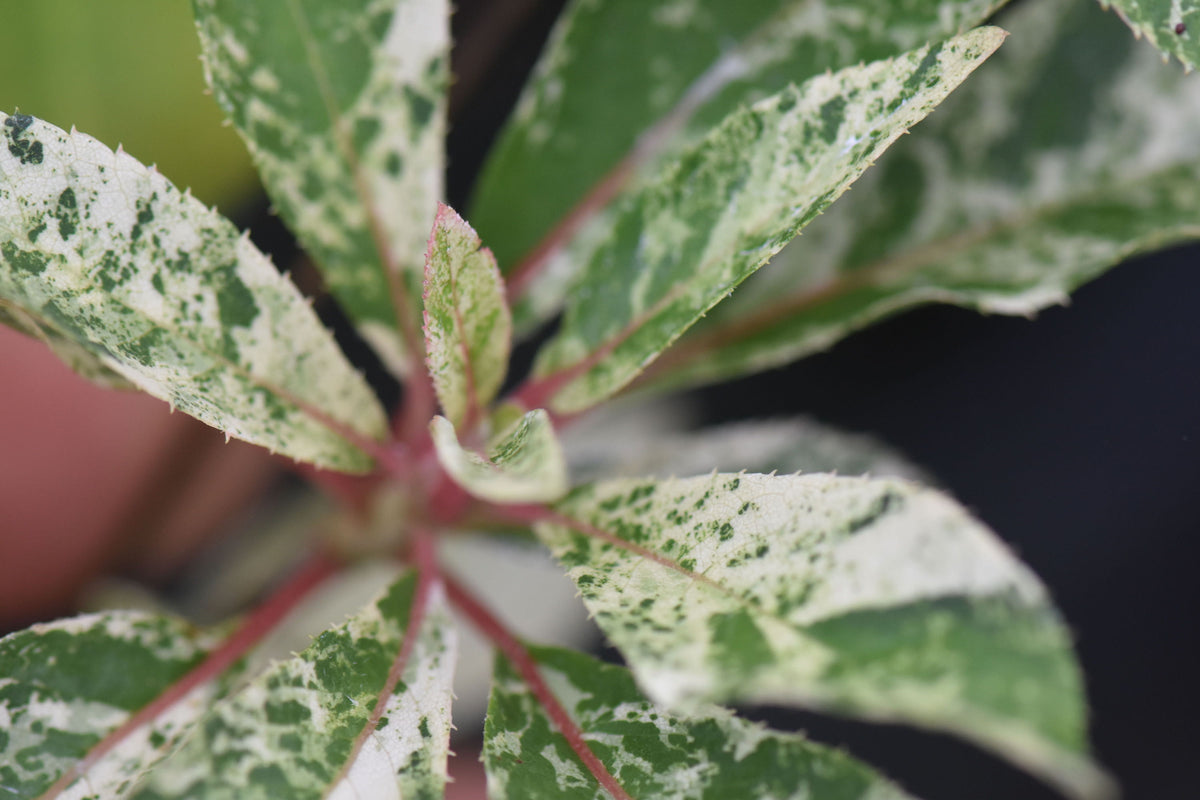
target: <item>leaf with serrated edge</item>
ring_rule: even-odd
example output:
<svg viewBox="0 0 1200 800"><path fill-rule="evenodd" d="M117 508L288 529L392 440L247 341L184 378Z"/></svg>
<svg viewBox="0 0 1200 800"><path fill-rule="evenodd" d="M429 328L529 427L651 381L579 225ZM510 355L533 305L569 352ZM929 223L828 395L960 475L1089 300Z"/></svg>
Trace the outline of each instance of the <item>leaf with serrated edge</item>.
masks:
<svg viewBox="0 0 1200 800"><path fill-rule="evenodd" d="M889 144L925 116L1004 40L1003 30L985 28L902 56L818 77L736 113L618 209L613 239L595 253L570 299L559 333L540 353L534 370L538 377L562 376L566 383L552 394L551 409L566 414L588 408L622 388L679 335L775 253L839 196Z"/></svg>
<svg viewBox="0 0 1200 800"><path fill-rule="evenodd" d="M38 798L68 769L74 767L92 748L199 663L217 642L180 620L140 612L121 611L92 614L35 626L0 639L0 797ZM216 681L200 685L166 712L129 734L116 748L62 794L62 798L112 797L163 758L196 721L219 690Z"/></svg>
<svg viewBox="0 0 1200 800"><path fill-rule="evenodd" d="M910 796L853 757L793 734L774 732L720 708L710 707L684 718L673 716L644 697L627 670L569 650L537 646L531 650L543 679L579 727L592 750L633 798L768 798L802 800L837 797L843 800L908 800ZM508 661L498 658L485 729L484 758L492 800L604 800L608 798L547 717L544 710Z"/></svg>
<svg viewBox="0 0 1200 800"><path fill-rule="evenodd" d="M449 207L440 204L427 251L424 290L424 324L427 366L438 397L447 418L458 428L481 418L482 410L496 395L503 381L510 350L512 325L501 277L494 258L469 225Z"/></svg>
<svg viewBox="0 0 1200 800"><path fill-rule="evenodd" d="M486 449L487 458L463 447L459 442L453 425L443 417L435 417L429 425L439 462L451 478L470 494L481 499L502 503L534 503L551 501L563 496L569 488L565 459L549 415L542 409L527 412L490 441Z"/></svg>
<svg viewBox="0 0 1200 800"><path fill-rule="evenodd" d="M370 716L405 637L418 581L412 572L344 624L321 633L303 653L270 668L244 688L215 705L192 737L151 773L133 797L138 799L190 797L221 798L331 798L335 800L411 797L440 797L446 780L455 635L441 589L436 586L397 691L389 700L377 730L369 736L354 763L346 767L352 746Z"/></svg>
<svg viewBox="0 0 1200 800"><path fill-rule="evenodd" d="M933 115L889 151L855 188L669 351L647 377L649 383L671 386L713 381L771 368L825 347L884 316L924 302L948 302L997 313L1027 314L1066 300L1068 292L1134 254L1200 235L1200 139L1189 134L1200 126L1200 85L1132 40L1118 20L1091 4L1049 0L1018 5L997 22L1013 33L1005 46Z"/></svg>
<svg viewBox="0 0 1200 800"><path fill-rule="evenodd" d="M734 109L824 72L892 56L964 32L987 19L1002 0L918 0L901 4L858 0L741 0L690 0L686 2L650 3L637 2L571 3L564 12L516 109L484 167L475 195L470 218L496 252L507 275L532 253L539 241L562 240L562 231L550 232L575 209L591 221L550 260L536 281L524 286L516 310L520 329L556 313L574 276L596 243L608 238L609 214L598 211L597 189L603 193L615 178L622 184L607 191L627 192L654 173L661 157L697 139ZM613 41L621 41L621 59L611 58Z"/></svg>
<svg viewBox="0 0 1200 800"><path fill-rule="evenodd" d="M857 478L715 474L684 480L613 480L578 489L555 507L578 525L540 523L536 532L569 571L597 622L622 652L650 698L684 711L699 701L791 703L948 730L972 738L1083 797L1104 794L1105 778L1087 759L1083 688L1068 636L1039 582L982 526L944 496L900 481Z"/></svg>
<svg viewBox="0 0 1200 800"><path fill-rule="evenodd" d="M294 285L226 220L176 188L155 171L85 135L66 132L29 116L0 116L5 147L0 148L0 298L22 309L57 337L71 340L138 387L232 436L332 469L361 472L371 466L368 457L317 418L335 422L367 438L382 438L388 429L383 409L361 376L354 370Z"/></svg>
<svg viewBox="0 0 1200 800"><path fill-rule="evenodd" d="M1114 8L1127 23L1137 37L1145 36L1164 56L1175 55L1189 70L1200 66L1200 3L1195 0L1101 0L1101 6Z"/></svg>
<svg viewBox="0 0 1200 800"><path fill-rule="evenodd" d="M444 123L449 44L447 0L282 0L266 3L231 0L194 0L207 80L250 149L274 205L321 267L326 283L363 334L391 367L401 373L410 366L396 314L418 320L424 247L442 189Z"/></svg>
<svg viewBox="0 0 1200 800"><path fill-rule="evenodd" d="M747 421L691 430L675 423L680 413L677 401L640 408L619 407L598 409L564 431L562 440L573 482L580 483L612 477L687 477L716 471L739 470L762 473L827 472L854 476L893 477L929 482L924 472L898 452L870 436L842 431L804 417L766 421Z"/></svg>

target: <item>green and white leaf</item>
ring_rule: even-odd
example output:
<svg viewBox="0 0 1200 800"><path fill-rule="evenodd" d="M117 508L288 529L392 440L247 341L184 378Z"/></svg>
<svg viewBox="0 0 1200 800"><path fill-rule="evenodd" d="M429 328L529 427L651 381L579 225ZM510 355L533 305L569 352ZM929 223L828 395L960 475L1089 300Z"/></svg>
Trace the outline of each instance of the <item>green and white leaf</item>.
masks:
<svg viewBox="0 0 1200 800"><path fill-rule="evenodd" d="M996 0L921 0L901 6L856 1L833 3L817 0L749 0L735 4L713 0L654 4L623 0L602 3L572 2L563 13L534 72L484 168L474 200L471 218L495 250L506 272L623 160L632 157L643 170L660 154L697 139L736 108L821 73L891 56L961 33L983 22L1001 3ZM621 42L621 59L612 57L613 42Z"/></svg>
<svg viewBox="0 0 1200 800"><path fill-rule="evenodd" d="M505 298L504 285L494 258L468 223L449 207L440 204L426 258L424 290L424 324L427 366L440 403L447 418L458 428L482 417L482 410L496 395L503 383L511 345L512 319Z"/></svg>
<svg viewBox="0 0 1200 800"><path fill-rule="evenodd" d="M134 387L119 374L106 366L97 356L78 344L43 325L21 308L0 299L0 325L4 325L33 338L38 339L48 346L63 363L75 372L95 384L112 389L126 389Z"/></svg>
<svg viewBox="0 0 1200 800"><path fill-rule="evenodd" d="M65 773L77 765L93 747L200 662L217 641L199 633L184 621L140 612L123 611L92 614L31 627L0 639L0 797L37 798ZM132 733L62 794L62 798L116 797L170 751L198 719L221 687L212 681L199 686L171 709Z"/></svg>
<svg viewBox="0 0 1200 800"><path fill-rule="evenodd" d="M717 471L743 470L759 473L827 472L853 476L893 477L930 482L926 474L897 451L868 435L845 432L804 417L766 421L748 421L695 429L678 422L678 401L668 404L599 408L565 430L562 440L574 484L615 477L686 477Z"/></svg>
<svg viewBox="0 0 1200 800"><path fill-rule="evenodd" d="M906 800L910 796L860 762L839 751L809 742L799 735L774 732L713 706L685 718L672 715L642 695L627 669L602 663L582 653L553 648L532 648L541 676L583 732L588 745L633 798L746 798L872 800ZM484 757L491 800L605 800L609 797L575 755L511 665L502 658L497 661L485 732Z"/></svg>
<svg viewBox="0 0 1200 800"><path fill-rule="evenodd" d="M368 438L383 438L387 429L384 411L361 376L354 370L294 285L227 221L126 154L113 151L86 135L66 132L28 116L0 116L5 147L0 148L0 298L18 307L42 329L71 341L130 382L228 434L334 470L359 471L371 466L368 457L321 421L322 417Z"/></svg>
<svg viewBox="0 0 1200 800"><path fill-rule="evenodd" d="M545 237L560 240L538 280L524 287L516 310L519 327L524 329L557 313L581 265L586 264L594 247L611 233L611 215L598 209L594 190L615 179L624 193L653 177L664 156L696 141L734 110L819 74L896 55L962 33L983 22L1002 2L998 0L918 0L901 4L851 0L761 0L652 3L624 0L600 3L569 3L513 115L488 160L475 193L471 218L498 255L503 270L509 274ZM574 239L549 233L574 208L592 219ZM613 42L621 42L619 58L613 55Z"/></svg>
<svg viewBox="0 0 1200 800"><path fill-rule="evenodd" d="M622 388L689 326L765 262L844 191L887 146L927 114L1004 40L1003 31L986 28L899 57L817 77L731 115L712 133L621 206L617 213L613 238L593 255L571 297L558 335L540 352L535 368L537 376L562 375L567 379L550 401L551 410L568 413L588 408Z"/></svg>
<svg viewBox="0 0 1200 800"><path fill-rule="evenodd" d="M443 417L434 417L430 429L439 462L451 478L471 495L488 501L502 503L536 503L553 501L563 496L569 489L566 462L552 422L545 410L538 409L525 414L492 438L486 449L486 457L462 446L451 423Z"/></svg>
<svg viewBox="0 0 1200 800"><path fill-rule="evenodd" d="M1143 35L1165 56L1174 55L1190 70L1200 65L1200 4L1194 0L1101 0L1101 6L1115 8L1139 39Z"/></svg>
<svg viewBox="0 0 1200 800"><path fill-rule="evenodd" d="M1047 0L1019 5L998 21L1012 33L1004 48L924 124L889 151L849 194L693 330L655 368L654 380L666 385L706 382L770 368L831 345L849 333L901 309L928 302L949 302L998 313L1027 314L1067 299L1068 292L1132 255L1200 235L1200 140L1190 133L1200 128L1200 84L1134 41L1117 19L1092 4Z"/></svg>
<svg viewBox="0 0 1200 800"><path fill-rule="evenodd" d="M596 621L623 654L650 698L684 712L699 702L765 702L803 705L877 719L889 719L959 733L1001 753L1083 798L1102 795L1108 784L1087 758L1085 700L1070 638L1039 582L990 532L942 494L899 481L857 478L717 474L682 480L613 480L578 489L556 506L579 526L540 523L536 530L575 581Z"/></svg>
<svg viewBox="0 0 1200 800"><path fill-rule="evenodd" d="M410 366L396 315L407 315L415 328L419 312L424 247L442 191L445 94L448 81L448 3L444 0L351 0L333 3L316 0L283 0L265 3L245 0L194 0L207 80L251 150L276 209L322 268L326 283L365 337L395 370Z"/></svg>
<svg viewBox="0 0 1200 800"><path fill-rule="evenodd" d="M434 592L396 693L390 697L378 728L370 734L354 762L348 765L356 738L364 731L406 635L417 582L413 573L393 584L383 596L340 626L323 632L302 654L276 664L238 692L216 704L184 745L158 766L132 796L141 800L153 798L336 798L440 797L446 781L455 636L440 588Z"/></svg>

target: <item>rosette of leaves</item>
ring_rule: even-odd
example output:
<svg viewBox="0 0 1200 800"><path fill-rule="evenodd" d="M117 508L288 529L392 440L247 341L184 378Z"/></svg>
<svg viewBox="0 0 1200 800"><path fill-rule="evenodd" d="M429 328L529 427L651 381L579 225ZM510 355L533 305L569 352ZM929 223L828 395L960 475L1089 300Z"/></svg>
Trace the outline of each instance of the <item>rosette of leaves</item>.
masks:
<svg viewBox="0 0 1200 800"><path fill-rule="evenodd" d="M446 790L456 609L500 649L484 736L490 797L909 797L853 755L742 719L729 707L762 702L916 725L963 735L1078 798L1107 797L1113 786L1088 755L1086 696L1068 632L1043 586L988 529L943 493L901 478L871 477L897 461L889 451L803 422L680 435L647 432L582 464L561 447L558 433L596 405L627 392L716 379L793 359L901 307L934 300L1027 314L1134 252L1198 234L1200 154L1195 137L1172 135L1200 121L1200 92L1095 8L1028 2L990 27L999 2L579 2L569 5L479 182L469 222L441 202L449 43L446 0L194 1L207 79L259 167L273 203L319 267L332 296L406 386L401 408L385 410L290 280L229 223L123 152L18 113L0 118L0 320L41 339L86 377L148 392L221 430L314 466L350 507L333 540L246 618L206 631L167 615L113 611L36 626L0 639L0 788L11 797L438 797ZM457 529L510 535L517 528L549 548L628 667L523 642L439 564L438 543ZM393 559L398 577L376 598L290 656L266 662L260 644L308 594L353 558ZM1124 11L1173 51L1190 64L1192 3ZM516 389L500 399L513 339L560 312L562 321ZM1104 41L1106 70L1066 69Z"/></svg>

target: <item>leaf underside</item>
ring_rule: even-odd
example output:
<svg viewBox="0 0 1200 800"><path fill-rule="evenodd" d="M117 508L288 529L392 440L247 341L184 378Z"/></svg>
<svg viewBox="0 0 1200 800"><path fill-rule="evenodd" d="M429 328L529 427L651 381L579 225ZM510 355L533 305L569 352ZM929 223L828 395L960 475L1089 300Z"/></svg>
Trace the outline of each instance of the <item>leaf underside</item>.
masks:
<svg viewBox="0 0 1200 800"><path fill-rule="evenodd" d="M687 152L617 210L611 239L596 251L573 292L557 336L538 354L535 376L563 375L566 379L550 400L551 409L565 414L586 409L624 387L672 341L765 262L844 191L888 145L928 113L999 45L1005 34L996 28L986 28L898 57L819 77L734 113L698 145Z"/></svg>
<svg viewBox="0 0 1200 800"><path fill-rule="evenodd" d="M453 425L443 417L435 417L430 426L438 460L451 478L470 494L481 499L501 503L536 503L553 501L563 496L569 488L565 459L549 416L544 410L534 410L523 415L505 429L498 432L488 444L486 457L463 447L459 442Z"/></svg>
<svg viewBox="0 0 1200 800"><path fill-rule="evenodd" d="M348 472L368 469L370 459L319 420L325 417L367 438L382 438L387 428L383 409L292 283L227 221L124 153L116 153L84 134L66 132L29 116L0 116L5 147L0 148L0 298L19 309L52 339L68 339L105 367L153 395L227 433L301 460Z"/></svg>
<svg viewBox="0 0 1200 800"><path fill-rule="evenodd" d="M1098 796L1107 789L1106 779L1086 758L1084 694L1069 637L1038 581L982 526L940 494L897 481L856 478L717 474L684 480L612 480L580 488L555 506L573 525L539 523L537 533L567 569L601 628L622 652L649 697L670 707L686 710L701 702L765 702L803 705L872 718L889 719L955 732L982 743L1080 796Z"/></svg>
<svg viewBox="0 0 1200 800"><path fill-rule="evenodd" d="M835 798L842 800L906 800L911 797L857 760L833 749L811 743L797 735L772 732L721 709L711 707L682 719L653 704L638 690L628 670L600 662L584 654L553 648L532 648L541 675L581 730L591 749L633 798L774 798L796 800ZM508 661L498 658L485 728L484 760L488 776L489 797L495 800L604 800L609 797L570 748Z"/></svg>
<svg viewBox="0 0 1200 800"><path fill-rule="evenodd" d="M468 224L447 206L440 205L426 257L424 292L424 327L428 370L445 416L458 428L482 417L482 409L497 395L505 375L511 342L511 317L505 299L504 286L494 258Z"/></svg>
<svg viewBox="0 0 1200 800"><path fill-rule="evenodd" d="M1019 5L997 21L1012 33L1004 48L909 137L896 144L860 182L800 237L685 336L647 375L646 385L677 386L721 380L774 367L829 346L851 332L899 310L925 302L948 302L997 313L1026 314L1065 300L1070 291L1132 255L1200 235L1200 140L1189 134L1200 125L1200 85L1134 42L1117 19L1091 4L1050 0Z"/></svg>
<svg viewBox="0 0 1200 800"><path fill-rule="evenodd" d="M322 269L325 282L363 334L392 368L403 373L411 366L398 324L398 313L418 320L425 244L442 191L443 146L449 41L446 0L353 0L331 3L320 0L282 0L266 3L243 0L193 0L208 82L250 149L275 207Z"/></svg>

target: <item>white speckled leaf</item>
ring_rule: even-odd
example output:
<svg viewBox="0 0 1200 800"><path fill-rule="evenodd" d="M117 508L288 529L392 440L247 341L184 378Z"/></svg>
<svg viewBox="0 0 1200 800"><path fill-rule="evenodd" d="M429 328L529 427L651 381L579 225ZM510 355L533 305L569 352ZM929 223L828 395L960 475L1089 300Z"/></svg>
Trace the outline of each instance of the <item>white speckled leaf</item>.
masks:
<svg viewBox="0 0 1200 800"><path fill-rule="evenodd" d="M812 743L798 735L773 732L713 706L681 719L650 702L638 689L629 671L569 650L532 648L543 678L580 728L593 751L632 797L695 800L706 798L797 800L908 800L910 796L863 764L834 749ZM498 658L485 731L484 757L491 800L606 800L610 796L600 788L507 661Z"/></svg>
<svg viewBox="0 0 1200 800"><path fill-rule="evenodd" d="M983 527L943 495L900 481L857 478L717 474L684 480L612 480L577 489L556 507L582 527L540 523L536 532L569 571L600 626L623 653L650 698L684 711L701 701L791 703L957 732L999 752L1081 797L1101 796L1108 784L1087 758L1085 699L1069 636L1038 581Z"/></svg>
<svg viewBox="0 0 1200 800"><path fill-rule="evenodd" d="M118 373L107 367L95 354L43 324L19 307L0 299L0 323L46 344L65 365L86 379L103 387L115 389L126 389L134 387Z"/></svg>
<svg viewBox="0 0 1200 800"><path fill-rule="evenodd" d="M413 604L416 576L401 578L380 598L340 626L322 632L303 653L272 666L244 688L214 706L194 735L147 777L132 798L279 799L386 800L441 797L446 778L455 633L440 589L436 589L397 691L389 700L379 727L369 736L353 765L346 765L354 742L370 716L402 644Z"/></svg>
<svg viewBox="0 0 1200 800"><path fill-rule="evenodd" d="M228 222L123 152L116 153L84 134L66 132L29 116L1 116L4 145L0 150L0 298L22 309L37 325L79 345L108 368L153 395L231 435L334 470L361 471L371 466L368 457L324 424L330 420L367 438L383 438L387 429L384 411L363 379L348 362L293 284Z"/></svg>
<svg viewBox="0 0 1200 800"><path fill-rule="evenodd" d="M808 418L740 422L692 430L683 425L674 424L668 413L679 408L674 402L661 408L651 406L640 421L638 408L598 409L564 431L562 440L574 484L615 477L687 477L717 471L743 470L760 473L827 472L853 476L894 477L929 482L925 473L898 452L870 436L841 431Z"/></svg>
<svg viewBox="0 0 1200 800"><path fill-rule="evenodd" d="M506 274L549 239L573 246L553 258L541 278L527 287L516 310L522 327L556 312L591 245L603 237L606 224L589 224L574 240L552 230L577 210L587 210L582 218L599 211L594 190L625 192L653 175L660 157L700 137L736 108L824 72L889 57L958 34L982 23L1002 2L998 0L917 0L885 4L870 0L678 0L650 3L637 0L568 3L514 114L489 157L475 192L470 218L496 252ZM620 57L613 58L613 42L620 42Z"/></svg>
<svg viewBox="0 0 1200 800"><path fill-rule="evenodd" d="M1027 314L1067 298L1068 292L1134 254L1200 235L1200 137L1200 83L1134 41L1116 17L1089 3L1043 0L1019 4L997 22L1012 33L1006 45L933 115L887 153L849 193L776 258L696 326L652 369L651 381L672 385L712 381L774 367L830 345L849 333L901 309L928 302L949 302L996 313Z"/></svg>
<svg viewBox="0 0 1200 800"><path fill-rule="evenodd" d="M505 298L504 286L494 258L469 225L451 208L440 204L426 258L424 293L424 322L427 366L439 400L447 418L458 428L482 418L482 409L495 397L504 379L510 350L512 322Z"/></svg>
<svg viewBox="0 0 1200 800"><path fill-rule="evenodd" d="M1200 66L1200 3L1195 0L1101 0L1101 6L1115 8L1138 37L1144 36L1165 55L1174 55L1190 69Z"/></svg>
<svg viewBox="0 0 1200 800"><path fill-rule="evenodd" d="M67 770L83 759L93 747L200 662L215 642L183 621L139 612L105 612L40 625L0 638L0 796L16 800L39 797ZM198 719L220 690L217 681L197 687L176 706L130 735L63 794L61 798L114 797L167 754Z"/></svg>
<svg viewBox="0 0 1200 800"><path fill-rule="evenodd" d="M414 354L406 352L398 315L406 316L416 335L425 244L442 191L444 121L449 41L447 0L277 0L194 0L208 82L250 148L275 207L322 268L326 283L364 335L393 369L406 370Z"/></svg>
<svg viewBox="0 0 1200 800"><path fill-rule="evenodd" d="M434 417L430 427L439 462L451 478L470 494L481 499L502 503L527 503L548 502L562 497L569 488L565 459L549 415L542 409L527 412L505 429L497 433L488 444L485 456L465 448L459 442L453 425L443 417Z"/></svg>
<svg viewBox="0 0 1200 800"><path fill-rule="evenodd" d="M538 354L535 375L563 380L550 401L552 410L568 413L585 409L621 389L678 336L772 256L830 204L900 135L923 118L1004 40L1003 30L985 27L934 46L816 78L733 113L701 143L686 152L617 210L612 237L592 256L572 294L558 335Z"/></svg>

